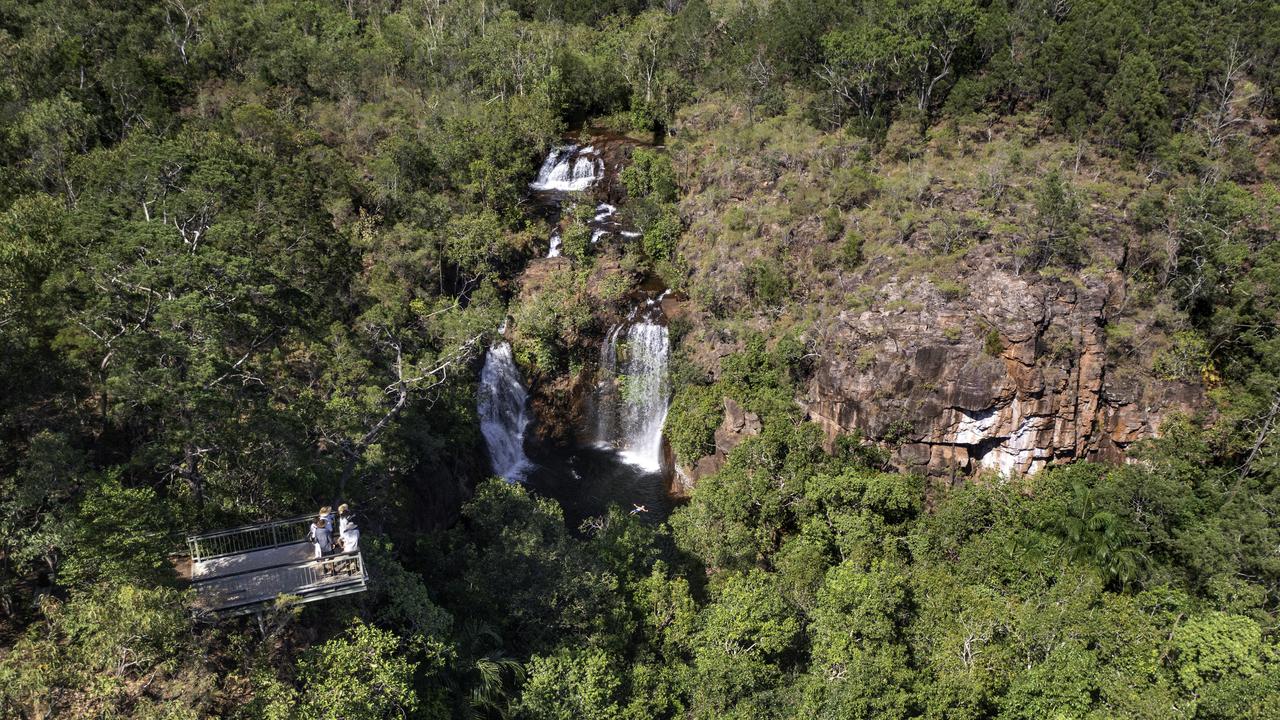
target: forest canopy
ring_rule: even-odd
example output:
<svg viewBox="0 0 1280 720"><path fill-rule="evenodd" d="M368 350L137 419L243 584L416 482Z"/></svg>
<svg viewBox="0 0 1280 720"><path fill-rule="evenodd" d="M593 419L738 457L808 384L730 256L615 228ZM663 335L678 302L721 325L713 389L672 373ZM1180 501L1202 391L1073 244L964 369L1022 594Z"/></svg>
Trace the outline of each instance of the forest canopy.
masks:
<svg viewBox="0 0 1280 720"><path fill-rule="evenodd" d="M1267 0L94 0L0 0L0 717L315 718L1259 718L1280 718L1280 258L1275 123L1280 113L1280 4ZM544 299L522 303L517 278L546 241L526 191L548 149L589 125L680 147L690 116L742 117L756 137L725 119L699 141L780 147L779 177L812 138L856 139L862 169L832 169L812 214L830 235L833 273L860 266L872 250L840 215L880 194L887 165L906 166L956 137L1016 126L1025 151L1056 142L1116 166L1139 198L1115 214L1097 187L1062 169L1038 177L1017 220L1028 240L1008 255L1017 272L1085 276L1093 248L1132 228L1135 302L1180 324L1153 364L1158 375L1203 383L1206 411L1173 419L1123 465L1073 462L1024 478L981 477L952 488L887 467L882 450L851 436L832 445L795 405L812 358L796 332L772 324L803 282L773 260L751 264L735 287L748 323L712 281L691 271L690 201L732 206L732 198L656 149L637 150L621 178L643 237L615 264L689 292L738 344L708 372L677 364L666 437L681 461L711 453L725 397L760 417L761 432L739 444L666 522L651 523L619 509L572 528L557 502L491 477L474 405L479 358L509 316L528 334L518 356L542 378L579 369L601 333L587 285L607 251L565 235L572 269ZM169 561L184 533L309 512L338 494L360 498L372 587L364 595L217 623L195 616ZM984 191L999 204L1004 181L992 174Z"/></svg>

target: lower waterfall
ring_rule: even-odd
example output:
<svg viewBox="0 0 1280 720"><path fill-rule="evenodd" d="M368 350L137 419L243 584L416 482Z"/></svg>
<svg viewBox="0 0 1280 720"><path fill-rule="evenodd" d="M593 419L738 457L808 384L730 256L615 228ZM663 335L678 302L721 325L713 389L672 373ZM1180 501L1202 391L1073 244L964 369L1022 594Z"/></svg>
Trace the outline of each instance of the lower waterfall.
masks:
<svg viewBox="0 0 1280 720"><path fill-rule="evenodd" d="M477 409L482 433L485 439L494 473L510 482L521 482L533 467L524 450L524 435L530 421L527 392L521 382L509 342L499 342L491 347L486 355L477 394Z"/></svg>
<svg viewBox="0 0 1280 720"><path fill-rule="evenodd" d="M670 344L667 328L651 316L634 324L614 326L603 343L601 350L601 380L597 387L595 408L596 416L596 443L617 449L626 461L647 471L656 472L662 470L663 458L662 430L668 410L670 392L668 374ZM650 301L649 308L657 308L656 302Z"/></svg>

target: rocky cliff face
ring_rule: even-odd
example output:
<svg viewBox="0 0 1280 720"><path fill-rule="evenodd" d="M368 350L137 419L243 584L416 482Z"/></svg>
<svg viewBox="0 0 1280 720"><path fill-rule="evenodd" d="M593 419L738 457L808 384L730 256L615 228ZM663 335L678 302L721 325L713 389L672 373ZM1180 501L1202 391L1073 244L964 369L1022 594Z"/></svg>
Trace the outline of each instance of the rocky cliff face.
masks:
<svg viewBox="0 0 1280 720"><path fill-rule="evenodd" d="M1109 312L1123 301L1124 283L1118 272L1077 281L1027 280L991 266L969 276L970 287L965 298L947 298L927 282L885 288L888 301L871 310L841 313L818 341L819 364L803 399L810 418L823 426L829 436L853 431L891 447L898 466L957 479L982 469L1006 473L1034 473L1052 462L1080 459L1121 460L1127 445L1155 434L1168 412L1193 409L1202 393L1189 385L1127 376L1109 361L1105 328Z"/></svg>
<svg viewBox="0 0 1280 720"><path fill-rule="evenodd" d="M1148 188L1122 162L1044 137L1033 127L1007 123L943 128L925 135L901 123L878 145L782 116L756 122L711 102L684 113L669 146L683 187L681 257L687 263L692 331L681 350L690 361L714 376L721 357L735 350L746 331L777 338L789 333L809 343L811 373L797 400L830 437L854 432L891 450L898 467L958 480L981 470L1026 474L1072 459L1122 460L1132 443L1155 434L1169 414L1204 407L1204 389L1195 377L1177 383L1160 379L1152 359L1169 350L1172 336L1186 322L1163 303L1151 277L1151 259L1161 257L1134 223L1135 205ZM1044 233L1038 198L1054 170L1066 177L1078 228L1078 255L1061 267L1028 268L1027 251ZM717 453L681 469L688 481L714 470L725 451L717 434Z"/></svg>

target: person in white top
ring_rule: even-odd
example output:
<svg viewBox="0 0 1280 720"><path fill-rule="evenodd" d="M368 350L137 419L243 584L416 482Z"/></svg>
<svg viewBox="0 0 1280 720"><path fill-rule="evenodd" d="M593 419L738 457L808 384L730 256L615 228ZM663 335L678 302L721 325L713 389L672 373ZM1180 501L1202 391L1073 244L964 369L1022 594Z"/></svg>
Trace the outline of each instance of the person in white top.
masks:
<svg viewBox="0 0 1280 720"><path fill-rule="evenodd" d="M314 552L314 558L318 559L329 553L332 548L332 536L323 518L318 518L313 524L310 530L309 538L313 544Z"/></svg>
<svg viewBox="0 0 1280 720"><path fill-rule="evenodd" d="M353 518L348 515L343 524L343 528L341 532L341 538L344 553L352 553L358 551L360 531L358 526Z"/></svg>

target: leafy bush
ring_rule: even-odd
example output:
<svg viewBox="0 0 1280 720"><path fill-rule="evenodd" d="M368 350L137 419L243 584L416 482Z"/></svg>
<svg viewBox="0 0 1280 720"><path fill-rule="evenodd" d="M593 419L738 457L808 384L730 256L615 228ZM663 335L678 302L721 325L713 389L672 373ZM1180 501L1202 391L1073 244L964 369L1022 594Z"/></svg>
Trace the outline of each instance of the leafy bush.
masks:
<svg viewBox="0 0 1280 720"><path fill-rule="evenodd" d="M843 233L845 228L843 220L838 209L834 207L829 207L822 213L823 231L824 237L828 242L833 241L840 237Z"/></svg>
<svg viewBox="0 0 1280 720"><path fill-rule="evenodd" d="M645 254L652 260L657 261L669 258L674 251L682 229L679 217L672 208L663 212L643 231L642 242Z"/></svg>
<svg viewBox="0 0 1280 720"><path fill-rule="evenodd" d="M984 352L989 356L994 357L999 357L1003 354L1005 347L1001 335L997 329L993 327L988 329L984 336L983 345Z"/></svg>
<svg viewBox="0 0 1280 720"><path fill-rule="evenodd" d="M673 396L663 430L664 437L669 441L678 461L689 464L715 451L714 433L723 418L723 388L717 384L708 386L693 385L683 388Z"/></svg>
<svg viewBox="0 0 1280 720"><path fill-rule="evenodd" d="M854 232L848 232L839 246L837 257L844 268L849 269L855 268L863 262L863 239L860 233Z"/></svg>
<svg viewBox="0 0 1280 720"><path fill-rule="evenodd" d="M555 276L549 286L516 308L513 313L515 336L513 347L521 364L544 373L553 373L566 369L574 352L593 320L593 316L589 298L577 276L566 273Z"/></svg>
<svg viewBox="0 0 1280 720"><path fill-rule="evenodd" d="M645 148L637 148L632 154L630 161L620 174L620 178L631 200L644 200L648 199L661 203L673 203L677 198L677 185L674 170L669 156L665 153L657 150Z"/></svg>
<svg viewBox="0 0 1280 720"><path fill-rule="evenodd" d="M1081 204L1074 190L1059 170L1055 169L1045 176L1035 194L1035 215L1040 232L1034 238L1029 254L1031 269L1037 269L1046 265L1059 264L1070 267L1076 265L1080 260L1082 228L1080 224Z"/></svg>
<svg viewBox="0 0 1280 720"><path fill-rule="evenodd" d="M1156 352L1152 359L1152 371L1156 376L1166 380L1194 380L1211 373L1209 348L1205 338L1195 331L1178 331L1174 334L1168 347L1163 348Z"/></svg>
<svg viewBox="0 0 1280 720"><path fill-rule="evenodd" d="M777 261L769 259L757 259L749 264L746 269L746 284L748 292L761 308L776 308L781 306L788 297L791 287L791 279Z"/></svg>

